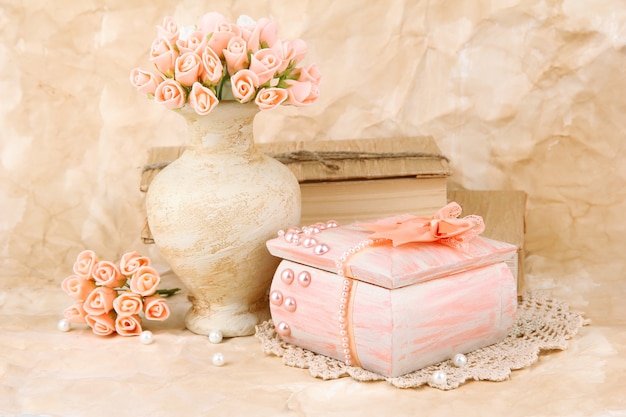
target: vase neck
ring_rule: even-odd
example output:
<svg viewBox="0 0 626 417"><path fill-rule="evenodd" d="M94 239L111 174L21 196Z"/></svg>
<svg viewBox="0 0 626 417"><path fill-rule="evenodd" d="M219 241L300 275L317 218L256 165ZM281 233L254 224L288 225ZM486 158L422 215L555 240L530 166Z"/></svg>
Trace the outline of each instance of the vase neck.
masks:
<svg viewBox="0 0 626 417"><path fill-rule="evenodd" d="M258 111L258 107L252 103L248 104L241 104L237 102L222 101L207 115L201 116L192 111L187 110L182 113L186 119L188 132L188 150L218 152L223 149L238 153L247 152L253 147L253 120Z"/></svg>

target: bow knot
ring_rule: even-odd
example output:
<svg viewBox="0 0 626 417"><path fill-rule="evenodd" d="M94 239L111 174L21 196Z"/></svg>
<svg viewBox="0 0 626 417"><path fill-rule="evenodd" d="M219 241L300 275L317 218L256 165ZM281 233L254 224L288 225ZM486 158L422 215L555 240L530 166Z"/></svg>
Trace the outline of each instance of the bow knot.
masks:
<svg viewBox="0 0 626 417"><path fill-rule="evenodd" d="M369 238L391 240L393 247L407 243L416 242L438 242L459 248L484 231L485 226L482 217L474 215L458 218L462 210L458 203L452 202L442 208L433 217L418 217L412 216L399 221L394 218L384 219L375 223L360 223L355 225L375 232Z"/></svg>

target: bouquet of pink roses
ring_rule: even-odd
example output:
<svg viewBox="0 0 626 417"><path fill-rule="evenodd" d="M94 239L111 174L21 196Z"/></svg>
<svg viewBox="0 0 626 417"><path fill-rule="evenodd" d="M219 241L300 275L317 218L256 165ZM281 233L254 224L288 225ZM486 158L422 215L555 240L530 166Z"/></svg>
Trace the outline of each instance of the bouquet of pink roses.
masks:
<svg viewBox="0 0 626 417"><path fill-rule="evenodd" d="M142 330L140 312L149 320L165 321L169 316L171 311L162 295L171 295L180 289L158 290L161 279L159 273L151 265L150 259L133 252L129 252L123 255L119 265L108 261L99 260L93 251L85 250L78 255L73 267L74 274L65 278L62 283L62 289L69 295L77 300L75 304L64 310L65 320L74 323L87 323L96 335L106 336L115 332L123 336L141 335Z"/></svg>
<svg viewBox="0 0 626 417"><path fill-rule="evenodd" d="M213 12L203 16L199 24L191 27L179 27L172 17L165 17L162 25L157 27L158 35L151 46L150 59L156 71L146 71L136 67L130 74L131 83L140 92L171 109L179 109L187 104L200 115L208 114L222 100L236 100L242 103L255 102L261 110L268 110L282 104L301 106L309 105L316 101L319 95L320 74L316 65L299 66L306 53L306 43L299 39L285 41L278 38L276 24L265 17L256 22L247 16L241 16L235 24L227 21L221 14Z"/></svg>

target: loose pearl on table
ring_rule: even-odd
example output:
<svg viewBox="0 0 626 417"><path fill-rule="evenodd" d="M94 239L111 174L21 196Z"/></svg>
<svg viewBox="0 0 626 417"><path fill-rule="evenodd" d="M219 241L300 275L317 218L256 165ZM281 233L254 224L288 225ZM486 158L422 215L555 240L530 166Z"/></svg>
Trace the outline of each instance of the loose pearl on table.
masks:
<svg viewBox="0 0 626 417"><path fill-rule="evenodd" d="M141 343L147 345L153 343L154 339L154 336L152 332L147 330L146 331L142 331L140 335L140 339Z"/></svg>
<svg viewBox="0 0 626 417"><path fill-rule="evenodd" d="M219 330L213 330L209 332L208 337L210 342L214 344L218 344L219 343L223 340L223 336L221 331Z"/></svg>
<svg viewBox="0 0 626 417"><path fill-rule="evenodd" d="M57 325L58 330L64 332L68 332L70 329L70 324L69 320L65 319L60 319Z"/></svg>
<svg viewBox="0 0 626 417"><path fill-rule="evenodd" d="M219 353L215 353L212 358L212 364L215 366L219 367L223 365L224 365L225 361L223 354L218 352Z"/></svg>
<svg viewBox="0 0 626 417"><path fill-rule="evenodd" d="M447 381L447 374L442 370L438 370L433 373L431 378L433 383L437 384L438 385L445 384Z"/></svg>
<svg viewBox="0 0 626 417"><path fill-rule="evenodd" d="M455 366L458 367L462 367L466 365L467 363L467 357L463 354L459 353L454 356L452 361Z"/></svg>

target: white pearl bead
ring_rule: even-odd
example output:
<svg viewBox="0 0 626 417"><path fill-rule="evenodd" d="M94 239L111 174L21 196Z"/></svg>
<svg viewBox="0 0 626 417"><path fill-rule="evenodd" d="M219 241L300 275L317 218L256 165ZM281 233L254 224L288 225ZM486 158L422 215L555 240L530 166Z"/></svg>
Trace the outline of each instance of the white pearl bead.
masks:
<svg viewBox="0 0 626 417"><path fill-rule="evenodd" d="M306 248L311 248L317 245L318 243L318 242L315 238L311 237L308 237L304 239L302 245Z"/></svg>
<svg viewBox="0 0 626 417"><path fill-rule="evenodd" d="M284 307L287 311L291 312L295 312L297 307L297 304L295 298L291 297L286 297L284 301Z"/></svg>
<svg viewBox="0 0 626 417"><path fill-rule="evenodd" d="M290 336L291 334L291 330L289 325L288 324L284 322L280 322L276 328L277 333L282 336Z"/></svg>
<svg viewBox="0 0 626 417"><path fill-rule="evenodd" d="M225 361L223 354L218 352L219 353L215 353L212 358L212 364L215 366L219 367L223 365L224 365Z"/></svg>
<svg viewBox="0 0 626 417"><path fill-rule="evenodd" d="M432 375L432 382L438 385L445 384L447 381L447 374L442 370L436 370Z"/></svg>
<svg viewBox="0 0 626 417"><path fill-rule="evenodd" d="M142 331L140 335L140 339L141 343L147 345L153 343L154 339L154 336L152 332L147 330L146 331Z"/></svg>
<svg viewBox="0 0 626 417"><path fill-rule="evenodd" d="M308 271L304 271L300 273L299 273L297 278L298 282L301 286L306 287L310 285L311 281L311 275Z"/></svg>
<svg viewBox="0 0 626 417"><path fill-rule="evenodd" d="M467 363L467 358L464 354L458 353L460 354L456 354L453 358L453 364L457 367L462 367L466 365Z"/></svg>
<svg viewBox="0 0 626 417"><path fill-rule="evenodd" d="M314 247L314 253L319 256L324 254L330 250L330 248L325 244L321 243Z"/></svg>
<svg viewBox="0 0 626 417"><path fill-rule="evenodd" d="M221 331L219 330L212 330L211 332L210 330L208 337L210 342L214 344L218 344L219 343L223 340L223 336Z"/></svg>
<svg viewBox="0 0 626 417"><path fill-rule="evenodd" d="M58 330L64 332L68 332L70 329L70 324L69 320L65 319L60 319L57 325Z"/></svg>
<svg viewBox="0 0 626 417"><path fill-rule="evenodd" d="M289 285L293 282L294 278L294 272L290 269L286 269L281 272L281 279L285 284Z"/></svg>

